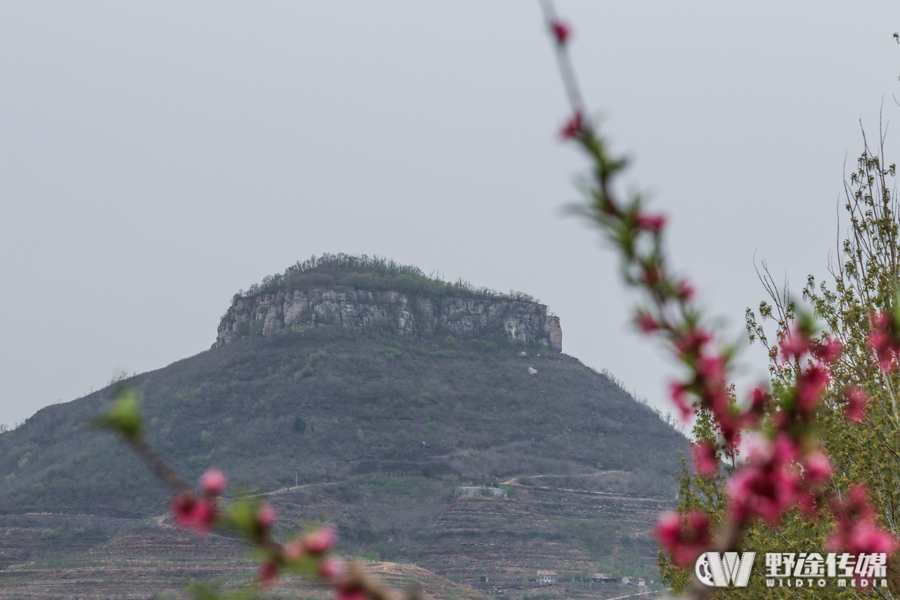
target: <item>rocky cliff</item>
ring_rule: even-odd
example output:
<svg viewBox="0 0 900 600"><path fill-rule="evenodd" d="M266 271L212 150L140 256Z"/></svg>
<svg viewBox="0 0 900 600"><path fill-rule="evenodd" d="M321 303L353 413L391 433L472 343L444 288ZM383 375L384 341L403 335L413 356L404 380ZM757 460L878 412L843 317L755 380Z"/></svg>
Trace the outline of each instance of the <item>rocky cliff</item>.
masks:
<svg viewBox="0 0 900 600"><path fill-rule="evenodd" d="M282 289L249 295L237 294L220 323L214 348L250 336L268 336L287 330L302 331L314 328L381 329L405 336L427 336L437 334L450 334L458 337L507 339L528 346L544 347L558 352L562 351L562 335L559 318L547 313L547 306L536 302L501 296L480 297L469 294L434 297L424 294L387 290L374 291L342 286L335 288L322 286L302 289Z"/></svg>

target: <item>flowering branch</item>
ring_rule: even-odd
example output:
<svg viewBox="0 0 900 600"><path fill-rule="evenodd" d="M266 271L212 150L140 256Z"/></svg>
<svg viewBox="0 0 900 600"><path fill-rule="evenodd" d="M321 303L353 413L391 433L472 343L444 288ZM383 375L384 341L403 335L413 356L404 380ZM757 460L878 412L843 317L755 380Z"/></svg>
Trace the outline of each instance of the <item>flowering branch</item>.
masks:
<svg viewBox="0 0 900 600"><path fill-rule="evenodd" d="M694 445L695 466L700 476L712 476L719 472L720 455L735 457L743 434L753 432L758 439L745 464L736 470L729 483L726 519L717 535L713 535L710 518L702 512L663 515L656 528L657 538L678 566L689 567L702 552L736 551L746 530L756 519L775 527L793 507L812 517L826 503L826 488L832 476L832 465L821 449L816 430L817 411L831 379L831 367L841 355L841 343L825 335L817 339L814 318L802 313L780 338L774 354L794 375L793 381L773 395L766 386L757 386L740 405L736 400L729 385L735 348L717 341L712 331L705 326L690 282L675 275L667 263L662 241L666 223L665 215L646 212L639 193L622 202L615 194L612 183L628 162L609 153L604 138L585 115L582 98L568 50L572 27L558 18L550 0L541 0L545 21L552 37L571 114L559 133L561 139L577 144L592 163L592 175L586 186L587 204L581 210L619 251L624 282L643 293L645 305L636 311L634 321L640 330L663 340L676 359L686 368L687 376L670 384L671 397L685 422L700 411L712 415L712 434ZM856 487L848 504L831 498L836 530L828 544L854 552L893 552L898 543L875 524L864 489ZM894 365L900 352L900 313L874 316L871 344L883 369ZM846 391L846 415L851 422L863 420L868 399L859 387ZM697 599L709 598L712 590L695 578L687 596Z"/></svg>
<svg viewBox="0 0 900 600"><path fill-rule="evenodd" d="M214 529L223 529L236 533L257 550L262 559L257 578L257 586L268 587L284 571L291 571L330 583L338 600L421 600L418 592L412 590L404 594L386 588L356 564L343 562L331 554L336 536L333 529L325 527L309 531L284 544L277 541L271 533L277 517L274 507L267 502L245 497L226 504L221 497L228 484L225 474L215 469L207 470L199 479L199 487L196 491L183 479L153 450L144 437L144 424L137 391L126 388L117 391L109 409L95 420L95 424L118 433L155 475L168 486L173 495L169 506L175 522L181 528L189 529L202 536ZM205 600L215 600L219 596L206 586L198 585L193 588L194 593Z"/></svg>

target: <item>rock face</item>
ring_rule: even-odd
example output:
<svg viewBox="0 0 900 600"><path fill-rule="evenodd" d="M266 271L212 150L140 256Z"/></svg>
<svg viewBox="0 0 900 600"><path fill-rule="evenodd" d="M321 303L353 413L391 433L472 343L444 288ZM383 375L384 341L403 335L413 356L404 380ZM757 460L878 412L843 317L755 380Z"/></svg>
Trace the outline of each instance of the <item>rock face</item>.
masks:
<svg viewBox="0 0 900 600"><path fill-rule="evenodd" d="M313 288L281 291L248 297L237 295L220 323L214 348L250 336L269 336L285 330L302 331L314 328L381 329L405 336L427 336L437 334L450 334L458 337L507 339L524 345L541 347L562 352L562 334L559 317L547 314L547 305L508 298L448 297L435 298L392 291L370 291L358 289Z"/></svg>

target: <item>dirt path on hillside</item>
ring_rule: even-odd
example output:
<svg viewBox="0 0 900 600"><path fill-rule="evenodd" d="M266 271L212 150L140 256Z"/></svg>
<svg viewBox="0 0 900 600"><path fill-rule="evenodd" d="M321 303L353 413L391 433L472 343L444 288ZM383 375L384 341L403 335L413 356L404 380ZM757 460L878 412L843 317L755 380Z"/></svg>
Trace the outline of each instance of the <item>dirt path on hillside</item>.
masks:
<svg viewBox="0 0 900 600"><path fill-rule="evenodd" d="M277 495L309 488L318 487L323 487L342 483L340 480L335 482L326 482L303 484L281 488L274 490L248 495L251 497L259 497Z"/></svg>

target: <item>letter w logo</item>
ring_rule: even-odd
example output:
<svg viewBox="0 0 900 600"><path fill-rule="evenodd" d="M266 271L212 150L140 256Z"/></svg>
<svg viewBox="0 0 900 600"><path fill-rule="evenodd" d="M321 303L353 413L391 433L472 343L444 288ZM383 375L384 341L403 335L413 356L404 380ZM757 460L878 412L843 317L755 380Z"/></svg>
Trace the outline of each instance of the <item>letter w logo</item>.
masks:
<svg viewBox="0 0 900 600"><path fill-rule="evenodd" d="M695 573L699 581L708 587L746 587L748 584L756 553L748 552L740 554L736 552L727 552L723 554L712 552L707 552L698 557L695 567Z"/></svg>

